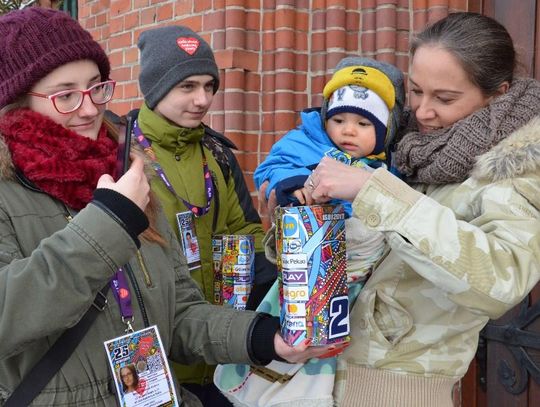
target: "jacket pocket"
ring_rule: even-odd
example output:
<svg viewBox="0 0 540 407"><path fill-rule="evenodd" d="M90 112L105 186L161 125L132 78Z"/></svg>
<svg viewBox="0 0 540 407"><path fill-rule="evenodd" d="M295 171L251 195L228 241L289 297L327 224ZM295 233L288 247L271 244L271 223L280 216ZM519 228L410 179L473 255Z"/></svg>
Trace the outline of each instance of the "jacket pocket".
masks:
<svg viewBox="0 0 540 407"><path fill-rule="evenodd" d="M375 290L369 301L369 308L371 311L368 319L372 329L372 333L381 343L385 343L392 347L396 345L412 328L412 318L407 310L390 296L381 290Z"/></svg>

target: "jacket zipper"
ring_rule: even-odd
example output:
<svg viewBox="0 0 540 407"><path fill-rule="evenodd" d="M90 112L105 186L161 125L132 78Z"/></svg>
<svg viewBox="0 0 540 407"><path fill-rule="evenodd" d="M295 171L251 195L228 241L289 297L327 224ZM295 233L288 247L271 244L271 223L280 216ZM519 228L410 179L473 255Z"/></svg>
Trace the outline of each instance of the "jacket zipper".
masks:
<svg viewBox="0 0 540 407"><path fill-rule="evenodd" d="M65 213L64 216L68 223L72 221L74 216L67 205L66 204L62 202L62 204L64 208Z"/></svg>
<svg viewBox="0 0 540 407"><path fill-rule="evenodd" d="M217 187L217 177L215 173L211 171L211 176L214 190L215 194L214 195L214 210L212 226L212 234L216 231L219 214L219 191Z"/></svg>
<svg viewBox="0 0 540 407"><path fill-rule="evenodd" d="M141 250L137 250L137 257L139 264L140 267L143 273L145 282L148 287L152 287L152 281L147 269L142 255L140 251Z"/></svg>
<svg viewBox="0 0 540 407"><path fill-rule="evenodd" d="M136 280L132 268L128 262L124 267L127 272L129 278L135 293L140 309L143 318L143 322L145 327L149 327L150 326L148 318L144 304L139 286Z"/></svg>

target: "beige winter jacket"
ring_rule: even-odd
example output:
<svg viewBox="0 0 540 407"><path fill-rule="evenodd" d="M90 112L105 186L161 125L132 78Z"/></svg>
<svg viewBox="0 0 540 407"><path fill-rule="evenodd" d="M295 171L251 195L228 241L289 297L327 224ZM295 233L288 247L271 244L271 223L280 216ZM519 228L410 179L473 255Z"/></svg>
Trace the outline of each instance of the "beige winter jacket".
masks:
<svg viewBox="0 0 540 407"><path fill-rule="evenodd" d="M409 186L383 169L378 169L358 194L353 204L355 215L369 227L385 233L390 250L373 272L351 313L352 344L340 358L334 394L340 406L389 406L396 407L451 406L451 391L454 385L466 372L476 350L479 332L491 318L499 317L522 300L540 279L540 119L536 118L479 158L471 177L461 184Z"/></svg>

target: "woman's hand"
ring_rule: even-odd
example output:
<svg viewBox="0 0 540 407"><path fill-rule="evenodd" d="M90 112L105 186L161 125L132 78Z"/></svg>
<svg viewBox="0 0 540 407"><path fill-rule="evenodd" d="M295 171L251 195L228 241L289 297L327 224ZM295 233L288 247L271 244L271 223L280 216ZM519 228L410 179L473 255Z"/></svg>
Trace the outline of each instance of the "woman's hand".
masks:
<svg viewBox="0 0 540 407"><path fill-rule="evenodd" d="M123 195L137 205L140 209L144 211L149 201L150 186L147 178L144 172L144 160L138 153L130 152L131 163L130 167L122 177L115 183L114 180L109 174L102 175L98 181L97 188L105 188L113 190Z"/></svg>
<svg viewBox="0 0 540 407"><path fill-rule="evenodd" d="M371 173L363 169L347 165L328 157L323 157L319 164L305 182L304 186L308 193L315 202L323 203L333 199L337 199L346 200L352 202L365 183L370 178Z"/></svg>
<svg viewBox="0 0 540 407"><path fill-rule="evenodd" d="M277 332L274 338L274 345L276 353L282 358L291 363L303 363L312 358L326 358L335 356L343 352L349 344L349 342L324 346L309 346L311 341L307 340L293 347L287 344Z"/></svg>

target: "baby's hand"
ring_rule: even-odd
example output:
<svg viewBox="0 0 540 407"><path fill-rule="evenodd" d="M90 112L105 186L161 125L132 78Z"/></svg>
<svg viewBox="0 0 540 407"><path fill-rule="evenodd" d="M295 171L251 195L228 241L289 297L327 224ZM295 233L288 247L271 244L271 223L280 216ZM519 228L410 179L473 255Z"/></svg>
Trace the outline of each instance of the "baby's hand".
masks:
<svg viewBox="0 0 540 407"><path fill-rule="evenodd" d="M264 181L257 192L259 201L262 205L261 206L261 211L263 215L268 214L273 223L274 210L277 205L277 201L276 194L274 189L270 192L268 200L266 198L266 190L269 184L269 181Z"/></svg>
<svg viewBox="0 0 540 407"><path fill-rule="evenodd" d="M307 189L304 187L293 192L293 196L298 200L301 205L309 205L313 204L313 200Z"/></svg>

